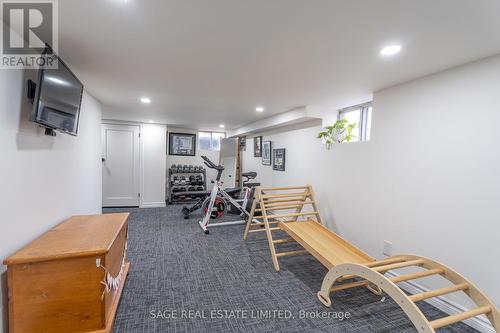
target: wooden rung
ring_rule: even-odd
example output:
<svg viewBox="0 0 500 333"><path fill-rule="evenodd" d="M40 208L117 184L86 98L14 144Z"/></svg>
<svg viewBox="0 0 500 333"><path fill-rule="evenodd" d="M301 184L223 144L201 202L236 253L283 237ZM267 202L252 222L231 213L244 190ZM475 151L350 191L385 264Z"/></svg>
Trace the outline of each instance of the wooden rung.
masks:
<svg viewBox="0 0 500 333"><path fill-rule="evenodd" d="M267 230L266 228L263 228L259 229L249 230L249 233L259 232L263 232ZM270 232L271 231L281 230L281 228L277 227L272 227L274 228L269 228Z"/></svg>
<svg viewBox="0 0 500 333"><path fill-rule="evenodd" d="M308 189L308 186L294 186L290 187L284 187L266 188L260 187L262 188L260 188L262 192L271 191L280 191L289 190Z"/></svg>
<svg viewBox="0 0 500 333"><path fill-rule="evenodd" d="M282 244L291 242L295 242L295 240L291 238L283 238L285 239L281 239L273 240L274 245L275 244Z"/></svg>
<svg viewBox="0 0 500 333"><path fill-rule="evenodd" d="M404 257L398 257L396 258L390 258L382 260L370 262L363 264L367 267L371 268L388 264L403 262L406 260ZM343 282L342 281L351 279L357 277L349 274L338 279L339 282Z"/></svg>
<svg viewBox="0 0 500 333"><path fill-rule="evenodd" d="M273 207L266 208L267 213L276 211L277 210L285 210L301 208L304 206L302 205L295 205L291 206L275 207Z"/></svg>
<svg viewBox="0 0 500 333"><path fill-rule="evenodd" d="M347 289L355 288L356 287L365 286L369 284L369 281L364 280L362 281L358 281L349 283L345 283L340 285L335 286L330 289L331 292L335 292Z"/></svg>
<svg viewBox="0 0 500 333"><path fill-rule="evenodd" d="M289 256L294 255L299 255L306 254L309 252L305 250L298 250L296 251L292 251L277 253L276 254L277 257Z"/></svg>
<svg viewBox="0 0 500 333"><path fill-rule="evenodd" d="M285 202L272 203L266 204L263 206L267 209L271 208L272 207L278 207L290 205L302 205L307 203L311 203L309 201L291 200L282 200Z"/></svg>
<svg viewBox="0 0 500 333"><path fill-rule="evenodd" d="M293 213L287 214L275 214L267 216L269 218L276 218L293 217L303 216L312 215L316 215L319 213L315 211L312 211L310 212Z"/></svg>
<svg viewBox="0 0 500 333"><path fill-rule="evenodd" d="M435 320L430 322L431 327L435 329L450 325L470 318L489 313L491 312L491 306L484 306L475 309L460 313L446 317Z"/></svg>
<svg viewBox="0 0 500 333"><path fill-rule="evenodd" d="M382 260L371 262L364 264L367 267L373 267L380 266L388 264L396 263L400 262L404 262L406 259L403 257L398 257L394 258L390 258Z"/></svg>
<svg viewBox="0 0 500 333"><path fill-rule="evenodd" d="M265 222L258 222L257 223L253 223L249 226L265 226ZM268 224L276 224L281 223L281 221L269 221Z"/></svg>
<svg viewBox="0 0 500 333"><path fill-rule="evenodd" d="M412 280L429 276L436 275L444 274L445 270L442 268L437 268L435 269L427 270L419 272L403 275L398 276L389 278L389 280L390 280L395 283ZM345 280L356 278L358 277L354 275L346 275L336 280L340 282L341 282Z"/></svg>
<svg viewBox="0 0 500 333"><path fill-rule="evenodd" d="M412 266L419 266L423 264L425 262L421 259L416 259L418 260L414 260L405 262L397 262L393 264L386 265L380 266L376 266L372 268L375 271L380 272L384 272L389 270L407 267ZM351 275L345 275L338 279L338 281L342 281L354 278L358 277L357 276ZM419 275L423 273L421 272L417 273L412 274L414 275ZM433 275L437 273L431 273L433 274L429 274L429 275ZM422 275L422 277L425 276L429 276L427 275Z"/></svg>
<svg viewBox="0 0 500 333"><path fill-rule="evenodd" d="M264 199L280 198L295 197L306 197L311 195L311 193L307 192L297 192L293 193L288 193L272 194L262 195L261 198Z"/></svg>
<svg viewBox="0 0 500 333"><path fill-rule="evenodd" d="M416 302L421 301L426 299L440 296L458 291L465 290L469 288L469 285L466 283L462 283L460 284L459 284L434 290L412 295L408 298L414 302Z"/></svg>
<svg viewBox="0 0 500 333"><path fill-rule="evenodd" d="M266 201L262 206L266 207L278 206L278 204L282 204L280 205L287 204L311 204L316 202L307 200L291 199L287 199L285 200L278 200Z"/></svg>
<svg viewBox="0 0 500 333"><path fill-rule="evenodd" d="M304 206L302 205L285 205L281 206L271 207L266 207L265 209L266 211L283 210L296 208L300 208ZM262 209L257 209L254 211L262 211Z"/></svg>
<svg viewBox="0 0 500 333"><path fill-rule="evenodd" d="M404 262L391 264L387 265L379 266L372 268L373 270L378 272L407 267L412 266L420 266L424 264L424 260L422 259L415 259L417 260L412 260Z"/></svg>
<svg viewBox="0 0 500 333"><path fill-rule="evenodd" d="M392 277L391 276L390 280L395 283L417 279L434 275L440 275L445 273L445 270L442 268L435 268L437 269L432 269L414 273Z"/></svg>

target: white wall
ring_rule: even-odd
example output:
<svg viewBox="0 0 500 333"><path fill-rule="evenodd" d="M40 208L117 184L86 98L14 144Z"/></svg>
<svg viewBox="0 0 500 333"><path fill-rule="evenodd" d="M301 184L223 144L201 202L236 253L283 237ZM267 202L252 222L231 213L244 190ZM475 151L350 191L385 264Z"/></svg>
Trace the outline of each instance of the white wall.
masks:
<svg viewBox="0 0 500 333"><path fill-rule="evenodd" d="M205 150L199 149L198 141L196 144L196 156L185 156L167 155L167 169L171 167L174 164L178 165L179 164L184 165L203 166L207 171L207 186L210 190L214 185L210 182L216 180L216 173L214 170L206 168L201 157L202 155L206 156L215 163L218 164L219 162L219 151ZM179 133L192 133L197 135L199 131L192 129L184 129L172 127L168 126L168 132ZM167 151L168 154L168 148Z"/></svg>
<svg viewBox="0 0 500 333"><path fill-rule="evenodd" d="M165 207L166 161L166 126L159 124L144 124L141 126L142 162L142 179L141 202L141 207Z"/></svg>
<svg viewBox="0 0 500 333"><path fill-rule="evenodd" d="M35 73L16 70L0 70L0 148L2 159L0 166L0 210L3 214L0 235L0 258L5 258L53 226L73 215L101 213L101 181L100 138L101 104L85 92L82 103L79 133L77 137L62 134L52 137L45 136L39 127L28 121L32 106L26 98L26 80L33 77ZM5 277L5 266L2 266L1 306L0 327L7 332L7 311Z"/></svg>
<svg viewBox="0 0 500 333"><path fill-rule="evenodd" d="M373 256L380 258L384 239L393 242L394 253L414 253L430 257L448 264L473 281L500 306L500 266L497 262L500 255L499 235L500 199L500 150L498 146L500 138L500 56L492 58L440 73L378 92L374 96L374 107L371 142L336 145L331 151L326 150L316 137L321 127L316 123L304 128L296 128L281 132L264 134L264 140L272 139L274 148L286 148L287 172L272 171L270 166L262 166L260 158L253 158L253 141L248 139L243 164L244 171L256 170L263 185L287 185L312 184L318 195L322 214L331 228ZM462 298L452 297L452 301L466 305ZM434 281L423 281L424 287L433 287Z"/></svg>

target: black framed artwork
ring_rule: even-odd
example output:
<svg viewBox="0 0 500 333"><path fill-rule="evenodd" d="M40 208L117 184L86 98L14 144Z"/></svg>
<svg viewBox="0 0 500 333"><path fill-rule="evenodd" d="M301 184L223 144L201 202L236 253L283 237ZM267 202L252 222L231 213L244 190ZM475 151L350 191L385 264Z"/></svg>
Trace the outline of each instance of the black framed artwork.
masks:
<svg viewBox="0 0 500 333"><path fill-rule="evenodd" d="M169 155L188 156L196 156L196 134L186 133L175 133L169 132Z"/></svg>
<svg viewBox="0 0 500 333"><path fill-rule="evenodd" d="M254 143L254 157L261 157L262 155L262 136L257 136L259 137L255 137L253 141Z"/></svg>
<svg viewBox="0 0 500 333"><path fill-rule="evenodd" d="M284 148L280 148L282 149L274 149L273 152L273 170L280 171L285 171L285 160L286 152Z"/></svg>
<svg viewBox="0 0 500 333"><path fill-rule="evenodd" d="M262 144L262 164L265 165L271 165L272 156L271 155L272 151L271 150L272 145L271 141L264 141Z"/></svg>

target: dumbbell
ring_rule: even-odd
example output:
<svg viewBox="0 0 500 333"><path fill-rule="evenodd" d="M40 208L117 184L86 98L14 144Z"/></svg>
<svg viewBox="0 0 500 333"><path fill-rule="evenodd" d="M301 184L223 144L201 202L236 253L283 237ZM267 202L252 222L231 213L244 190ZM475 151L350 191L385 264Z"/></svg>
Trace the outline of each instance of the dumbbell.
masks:
<svg viewBox="0 0 500 333"><path fill-rule="evenodd" d="M193 192L196 191L196 187L192 186L189 186L188 189L189 192Z"/></svg>
<svg viewBox="0 0 500 333"><path fill-rule="evenodd" d="M197 186L196 189L196 191L204 191L204 190L203 186Z"/></svg>
<svg viewBox="0 0 500 333"><path fill-rule="evenodd" d="M173 164L170 169L171 171L171 173L177 173L177 166L174 164Z"/></svg>

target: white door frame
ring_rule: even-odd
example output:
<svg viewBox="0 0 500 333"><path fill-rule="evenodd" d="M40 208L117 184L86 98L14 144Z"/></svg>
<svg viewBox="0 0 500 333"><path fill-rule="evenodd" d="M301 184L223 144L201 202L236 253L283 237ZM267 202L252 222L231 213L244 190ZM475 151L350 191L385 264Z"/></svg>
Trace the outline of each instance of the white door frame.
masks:
<svg viewBox="0 0 500 333"><path fill-rule="evenodd" d="M101 125L118 125L139 126L139 142L138 146L139 152L139 169L138 173L139 191L139 207L143 209L143 195L142 195L144 187L143 178L143 164L144 158L143 154L142 143L143 123L128 121L112 120L104 119L101 121ZM104 155L103 152L100 154Z"/></svg>

